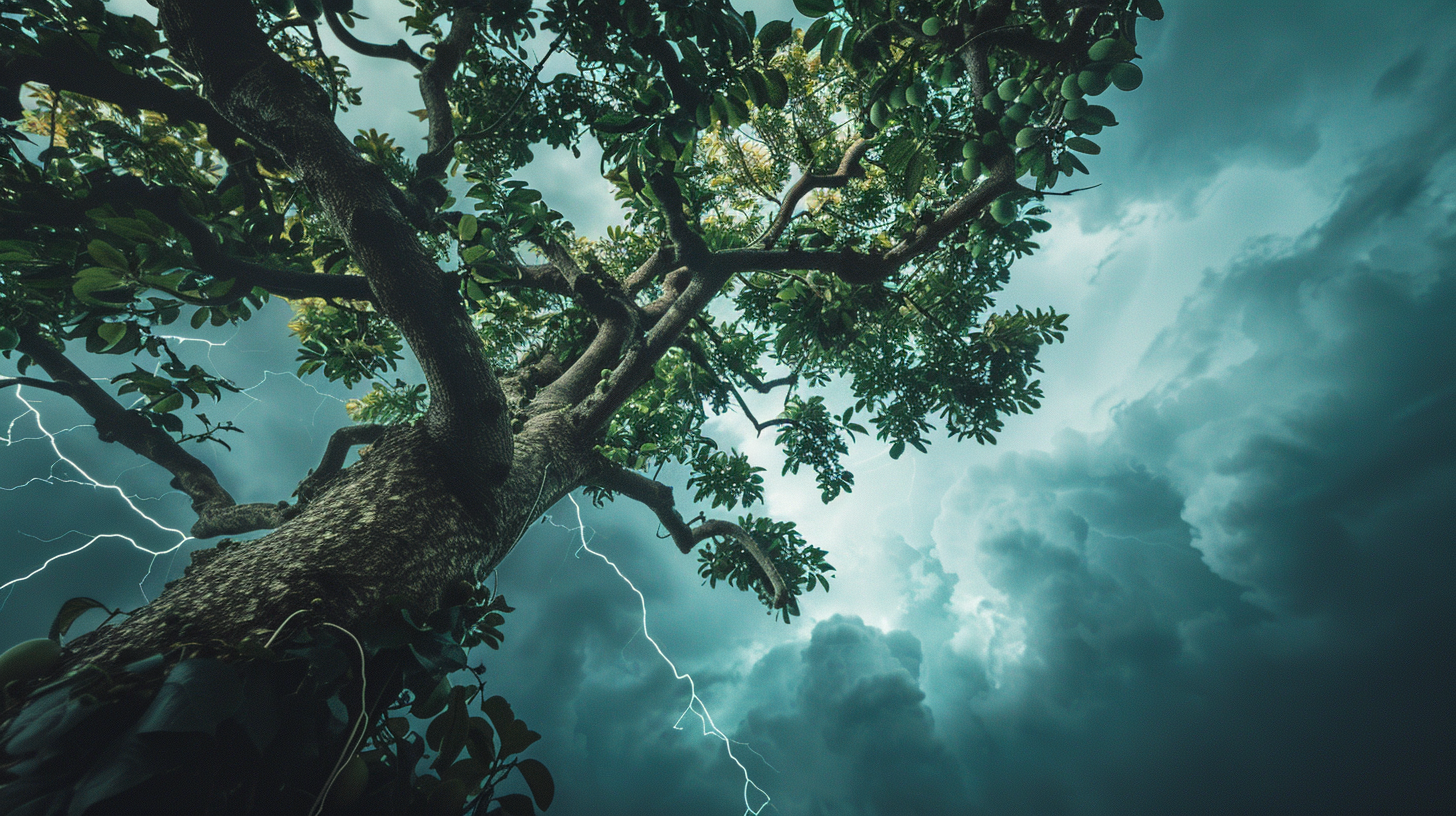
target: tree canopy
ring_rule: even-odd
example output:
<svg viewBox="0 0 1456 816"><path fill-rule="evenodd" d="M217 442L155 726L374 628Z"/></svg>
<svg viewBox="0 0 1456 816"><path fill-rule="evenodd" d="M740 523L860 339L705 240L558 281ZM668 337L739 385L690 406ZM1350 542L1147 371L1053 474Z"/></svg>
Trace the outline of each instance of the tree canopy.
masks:
<svg viewBox="0 0 1456 816"><path fill-rule="evenodd" d="M199 538L281 527L339 482L346 449L411 425L441 448L454 496L485 507L515 478L551 498L584 486L598 502L624 495L649 505L684 553L696 548L703 580L752 591L788 622L802 593L829 586L829 552L801 536L791 520L762 517L763 467L706 433L708 419L736 411L783 450L783 473L811 471L826 503L854 488L843 458L852 439L875 437L896 457L938 435L993 443L1007 416L1039 407L1038 350L1063 338L1067 317L1052 308L997 308L993 298L1045 229L1043 195L1064 191L1098 147L1088 138L1117 123L1104 91L1138 87L1136 21L1163 15L1156 0L841 0L795 0L792 19L761 20L723 0L404 0L397 43L361 40L353 0L156 0L158 20L123 14L96 0L0 0L0 354L17 368L0 385L43 388L71 397L93 417L98 434L163 466L193 501ZM167 337L176 324L231 332L276 297L292 305L300 373L362 387L345 430L291 502L240 506L187 446L226 444L239 427L209 420L204 409L239 389ZM334 116L371 98L350 67L371 59L401 61L419 76L422 151L377 128L341 134ZM519 171L545 151L566 151L614 186L621 218L602 235L582 234ZM654 474L667 464L686 467L692 502L742 516L686 522ZM777 415L755 416L750 393L780 397ZM395 369L411 353L425 381L404 382Z"/></svg>

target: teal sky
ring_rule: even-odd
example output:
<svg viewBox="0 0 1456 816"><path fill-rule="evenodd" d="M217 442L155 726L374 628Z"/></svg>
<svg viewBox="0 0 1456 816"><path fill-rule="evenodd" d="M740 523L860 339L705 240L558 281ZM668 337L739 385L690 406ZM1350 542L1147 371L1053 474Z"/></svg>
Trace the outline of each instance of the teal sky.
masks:
<svg viewBox="0 0 1456 816"><path fill-rule="evenodd" d="M1145 85L1114 100L1119 120L1089 163L1096 189L1054 201L1041 253L1018 264L1002 302L1071 312L1068 342L1046 352L1043 409L1010 422L996 447L944 443L895 461L873 440L851 450L856 490L825 507L809 477L769 478L767 513L796 521L839 569L831 592L809 594L794 625L774 622L750 596L700 586L694 561L657 536L651 513L626 503L582 512L591 546L615 560L646 597L650 633L686 672L776 814L1434 813L1454 809L1451 677L1456 676L1456 549L1451 531L1456 485L1456 177L1456 5L1165 0L1167 19L1140 27ZM744 775L690 714L679 723L689 696L642 634L639 600L605 564L581 552L575 507L565 502L530 532L498 572L498 586L514 606L501 653L487 657L489 682L544 739L536 752L558 778L557 814L742 814ZM246 427L231 456L208 453L241 502L284 499L344 418L337 387L295 381L283 310L271 309L239 336L186 344L250 390L208 414ZM102 533L122 532L153 551L171 548L179 538L145 523L114 494L76 484L12 389L0 393L0 584ZM187 563L170 553L153 560L120 539L104 539L0 593L0 642L40 636L63 599L84 594L132 608ZM99 480L152 499L136 505L174 528L188 525L187 505L150 466L102 445L60 397L27 391L64 454ZM604 229L614 210L593 156L542 155L527 175L581 229ZM344 124L409 133L416 98L407 72L356 63L378 98ZM770 441L733 415L711 428L775 475L780 467ZM792 4L758 2L759 20L792 15ZM369 22L388 41L389 11Z"/></svg>

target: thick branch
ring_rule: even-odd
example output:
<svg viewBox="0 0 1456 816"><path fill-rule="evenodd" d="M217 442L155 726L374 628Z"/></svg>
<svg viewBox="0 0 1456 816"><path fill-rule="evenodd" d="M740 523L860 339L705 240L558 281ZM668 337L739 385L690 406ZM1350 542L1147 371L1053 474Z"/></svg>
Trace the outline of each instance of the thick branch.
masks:
<svg viewBox="0 0 1456 816"><path fill-rule="evenodd" d="M787 192L777 215L763 236L757 243L760 248L770 249L779 239L790 222L799 203L808 193L816 189L837 188L845 186L851 178L864 175L859 163L872 143L866 139L858 139L848 148L836 172L826 175L818 175L806 172Z"/></svg>
<svg viewBox="0 0 1456 816"><path fill-rule="evenodd" d="M608 465L592 479L592 483L640 502L653 511L680 551L687 553L703 541L710 538L730 538L743 548L756 562L772 590L774 609L781 608L789 601L788 589L772 562L753 538L739 525L723 520L707 520L694 527L689 527L675 507L671 488L634 471L613 465Z"/></svg>
<svg viewBox="0 0 1456 816"><path fill-rule="evenodd" d="M74 391L68 384L36 379L24 376L20 377L0 379L0 389L23 386L36 388L72 397Z"/></svg>
<svg viewBox="0 0 1456 816"><path fill-rule="evenodd" d="M19 327L20 339L19 350L33 359L61 388L49 388L72 398L92 419L99 438L105 442L118 442L173 474L172 485L192 498L192 509L199 516L191 534L200 538L276 526L283 520L281 508L274 505L250 505L239 507L206 464L184 450L169 434L152 424L141 412L125 408L97 384L59 350L30 327ZM238 525L245 522L252 525L239 530Z"/></svg>
<svg viewBox="0 0 1456 816"><path fill-rule="evenodd" d="M443 173L453 153L454 140L453 113L447 94L447 89L464 56L474 30L476 15L470 11L459 11L454 18L449 33L434 47L433 58L421 71L419 83L428 121L427 150L419 159L417 164L421 176L432 177Z"/></svg>
<svg viewBox="0 0 1456 816"><path fill-rule="evenodd" d="M242 286L234 286L230 295L220 300L224 302L238 300L254 287L260 287L273 294L292 298L315 297L373 302L374 298L366 279L358 276L306 273L277 269L233 257L225 252L207 224L194 216L182 205L179 191L173 188L150 187L134 177L121 175L110 182L119 194L116 202L144 207L173 227L187 239L199 269L212 277L237 280Z"/></svg>
<svg viewBox="0 0 1456 816"><path fill-rule="evenodd" d="M108 61L65 38L44 41L38 54L7 53L0 56L0 76L7 87L17 88L27 82L38 82L56 90L71 92L126 108L148 110L163 114L172 119L200 123L207 127L209 142L232 163L251 158L251 151L237 151L234 144L245 135L203 98L141 74L124 73Z"/></svg>
<svg viewBox="0 0 1456 816"><path fill-rule="evenodd" d="M422 367L432 400L423 421L426 434L453 467L458 486L469 499L486 499L508 474L514 450L505 396L466 313L455 281L438 267L395 201L397 190L380 168L366 161L335 125L326 102L307 78L272 51L248 0L159 0L159 17L175 58L203 78L209 99L231 122L277 153L304 184L367 278L379 310L397 325Z"/></svg>

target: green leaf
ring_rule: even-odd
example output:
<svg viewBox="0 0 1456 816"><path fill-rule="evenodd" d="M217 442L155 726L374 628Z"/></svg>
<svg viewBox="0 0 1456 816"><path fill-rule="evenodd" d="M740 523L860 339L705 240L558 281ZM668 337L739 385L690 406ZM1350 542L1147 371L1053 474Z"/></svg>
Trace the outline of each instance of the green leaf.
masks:
<svg viewBox="0 0 1456 816"><path fill-rule="evenodd" d="M150 410L157 413L168 413L182 407L184 400L183 394L174 392L148 405Z"/></svg>
<svg viewBox="0 0 1456 816"><path fill-rule="evenodd" d="M834 0L794 0L795 8L806 17L811 18L817 18L822 17L834 10Z"/></svg>
<svg viewBox="0 0 1456 816"><path fill-rule="evenodd" d="M763 75L767 85L767 102L770 107L781 109L787 105L789 94L788 82L784 74L778 68L769 68Z"/></svg>
<svg viewBox="0 0 1456 816"><path fill-rule="evenodd" d="M96 333L105 343L101 351L108 351L117 345L125 336L127 332L127 324L121 323L100 323L96 329Z"/></svg>
<svg viewBox="0 0 1456 816"><path fill-rule="evenodd" d="M771 54L781 45L789 40L792 36L793 30L792 26L788 21L780 20L774 20L764 25L758 34L758 47L761 54L767 55Z"/></svg>
<svg viewBox="0 0 1456 816"><path fill-rule="evenodd" d="M107 607L99 601L86 597L76 597L68 600L63 604L52 623L48 636L50 639L58 641L65 636L74 622L83 614L92 609L100 609L104 611L108 611Z"/></svg>
<svg viewBox="0 0 1456 816"><path fill-rule="evenodd" d="M98 263L105 267L121 271L129 271L129 265L125 256L118 250L108 243L100 239L93 239L88 245L88 254Z"/></svg>
<svg viewBox="0 0 1456 816"><path fill-rule="evenodd" d="M890 448L889 454L892 459L898 459L904 452L906 446L904 441L896 441Z"/></svg>
<svg viewBox="0 0 1456 816"><path fill-rule="evenodd" d="M537 760L528 758L519 761L516 767L526 782L537 805L541 810L548 810L554 798L554 781L549 771L544 764Z"/></svg>
<svg viewBox="0 0 1456 816"><path fill-rule="evenodd" d="M474 239L478 231L478 219L473 214L467 214L461 217L458 226L458 233L459 239L463 242L467 242Z"/></svg>

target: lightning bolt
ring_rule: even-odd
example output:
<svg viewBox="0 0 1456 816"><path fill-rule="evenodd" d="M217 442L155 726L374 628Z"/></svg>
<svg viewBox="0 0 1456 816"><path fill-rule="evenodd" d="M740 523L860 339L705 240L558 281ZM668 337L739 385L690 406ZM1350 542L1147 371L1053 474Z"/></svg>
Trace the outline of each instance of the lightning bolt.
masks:
<svg viewBox="0 0 1456 816"><path fill-rule="evenodd" d="M158 557L176 551L192 537L183 531L168 526L149 515L138 506L138 502L144 500L128 493L116 484L104 483L96 479L77 463L62 452L56 434L46 429L38 408L23 395L23 386L16 386L15 396L25 407L25 411L11 422L4 440L7 446L16 442L45 439L57 458L57 462L68 466L80 476L80 480L70 479L55 476L31 479L26 485L39 481L50 483L61 482L82 485L114 492L137 515L162 532L176 536L177 541L169 547L153 551L129 536L118 533L92 535L79 547L50 557L30 573L0 584L0 590L11 589L16 585L42 572L57 560L83 552L99 541L110 539L121 539L150 557L146 573L137 586L144 599L148 599L144 587ZM19 440L14 439L14 429L17 422L28 414L33 417L36 426L42 436ZM88 534L73 530L48 541L55 541L71 535L87 536Z"/></svg>
<svg viewBox="0 0 1456 816"><path fill-rule="evenodd" d="M695 681L690 674L680 671L651 635L648 626L647 605L643 594L612 560L602 553L592 549L589 544L580 506L574 497L568 494L568 498L574 506L578 524L576 528L568 528L546 519L552 525L578 533L581 543L578 553L584 551L606 563L638 597L642 612L641 633L671 670L677 680L686 680L689 684L690 698L687 706L672 727L680 731L682 721L690 712L698 717L702 724L704 736L713 736L723 741L728 756L744 775L743 795L746 815L757 816L772 801L768 794L752 780L748 770L733 752L733 744L743 744L732 740L717 727L706 705L697 693ZM764 799L755 807L753 803L753 791Z"/></svg>

